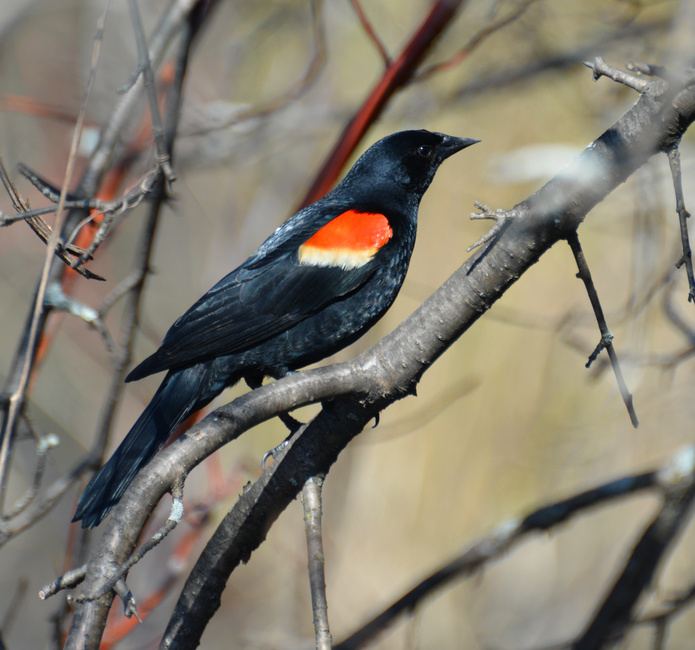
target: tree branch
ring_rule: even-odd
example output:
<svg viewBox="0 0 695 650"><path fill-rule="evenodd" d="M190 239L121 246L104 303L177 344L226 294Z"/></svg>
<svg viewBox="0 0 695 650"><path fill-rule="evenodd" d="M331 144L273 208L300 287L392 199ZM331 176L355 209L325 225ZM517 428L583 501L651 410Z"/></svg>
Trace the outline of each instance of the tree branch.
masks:
<svg viewBox="0 0 695 650"><path fill-rule="evenodd" d="M295 435L279 460L240 499L211 540L185 586L162 644L166 647L193 647L219 603L220 595L231 571L262 543L268 529L287 504L295 498L307 477L328 471L342 449L377 413L413 391L426 369L498 300L552 245L576 231L588 212L655 153L667 151L695 119L695 88L686 85L665 87L658 81L648 85L635 105L582 153L563 172L514 208L520 214L483 249L478 251L407 320L368 351L349 362L301 372L255 390L214 411L187 434L162 452L134 481L105 525L104 536L90 561L84 591L95 594L128 557L151 510L167 490L209 454L260 422L302 405L328 400L319 415L301 432ZM104 617L111 601L107 597L80 605L83 620ZM75 647L78 640L86 643L88 627L73 625L68 646Z"/></svg>

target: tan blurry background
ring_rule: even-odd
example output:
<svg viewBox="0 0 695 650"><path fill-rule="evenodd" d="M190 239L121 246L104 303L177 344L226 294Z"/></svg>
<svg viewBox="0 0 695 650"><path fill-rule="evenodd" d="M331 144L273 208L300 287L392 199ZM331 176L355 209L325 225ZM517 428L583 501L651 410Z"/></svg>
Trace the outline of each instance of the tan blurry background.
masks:
<svg viewBox="0 0 695 650"><path fill-rule="evenodd" d="M667 323L658 298L639 310L629 304L634 292L640 296L679 259L678 229L667 162L659 157L593 211L580 232L642 425L632 429L611 373L587 371L583 364L600 337L568 247L555 247L426 373L417 393L384 413L380 425L357 438L334 466L325 487L325 546L330 620L334 639L340 639L478 537L538 506L616 477L661 465L693 438L695 370L691 359L668 369L657 361L687 344ZM536 190L629 108L637 96L605 79L597 83L580 63L490 91L456 97L461 87L594 42L633 17L637 25L674 18L687 2L537 2L516 22L481 44L463 63L401 92L366 138L364 146L397 129L426 128L484 141L444 164L421 206L418 242L407 281L393 309L368 336L339 357L357 354L401 322L466 259L466 248L484 232L486 224L467 220L475 200L507 209ZM135 359L151 354L171 323L220 277L240 263L294 210L340 130L379 77L383 64L346 1L329 1L323 7L328 52L324 69L306 93L279 111L210 134L182 137L177 145L175 200L160 222ZM572 639L584 626L657 503L643 496L582 517L551 536L539 536L481 574L439 593L375 648L535 648ZM9 168L23 161L57 184L62 180L73 124L9 111L8 95L26 95L78 113L100 3L53 0L49 2L5 2L0 9L0 152ZM277 97L301 77L311 57L312 37L307 2L225 2L197 45L187 81L182 130L186 133L212 117ZM220 610L203 639L203 648L310 648L312 638L303 523L299 504L293 504L269 532L267 542L231 578ZM83 323L60 315L51 325L56 337L33 392L31 411L40 427L60 434L61 444L49 463L49 474L59 476L90 446L111 366L100 337ZM32 530L0 549L0 618L15 598L22 576L29 584L5 640L9 647L46 647L56 600L39 603L36 591L61 571L76 490ZM0 374L10 366L43 259L43 245L22 223L0 232ZM126 4L114 2L109 16L89 120L95 126L105 120L137 59ZM132 213L92 266L107 282L75 282L72 294L94 308L128 273L144 210ZM364 1L363 6L390 52L396 52L428 10L426 1ZM222 450L223 467L243 482L259 475L262 454L285 437L282 427L273 421ZM670 55L669 27L591 49L617 67L632 59L661 63ZM427 60L446 60L485 25L495 2L470 2ZM686 531L657 586L660 597L689 587L695 575L693 531ZM157 377L130 386L118 415L114 448L155 391ZM179 589L175 588L166 602L119 647L149 647L159 637ZM167 557L166 545L132 571L128 584L137 596L157 582ZM673 625L668 648L693 648L695 616L688 611ZM683 142L686 203L695 203L693 135ZM187 498L208 491L204 464L187 480ZM683 272L677 278L677 310L693 325ZM148 33L165 4L150 1L141 6ZM649 628L630 635L628 648L651 648ZM17 181L35 208L45 201L22 180ZM118 338L120 313L115 309L106 324ZM232 496L213 511L218 520L235 501ZM0 210L11 213L10 202L2 196ZM499 2L501 15L514 5Z"/></svg>

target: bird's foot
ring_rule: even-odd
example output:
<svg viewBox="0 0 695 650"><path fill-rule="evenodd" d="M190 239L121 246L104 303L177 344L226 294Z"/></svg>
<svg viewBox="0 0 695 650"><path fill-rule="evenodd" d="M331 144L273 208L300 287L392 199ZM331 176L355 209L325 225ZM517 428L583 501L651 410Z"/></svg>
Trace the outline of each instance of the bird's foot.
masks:
<svg viewBox="0 0 695 650"><path fill-rule="evenodd" d="M289 442L289 437L277 446L264 454L261 467L263 472L265 472L267 460L271 458L275 461L277 457L285 448Z"/></svg>
<svg viewBox="0 0 695 650"><path fill-rule="evenodd" d="M508 222L521 216L517 209L507 210L498 209L493 211L490 207L480 202L476 201L474 205L481 212L471 213L470 217L472 220L479 219L491 219L496 222L489 231L469 247L468 246L467 253L487 243L497 236Z"/></svg>

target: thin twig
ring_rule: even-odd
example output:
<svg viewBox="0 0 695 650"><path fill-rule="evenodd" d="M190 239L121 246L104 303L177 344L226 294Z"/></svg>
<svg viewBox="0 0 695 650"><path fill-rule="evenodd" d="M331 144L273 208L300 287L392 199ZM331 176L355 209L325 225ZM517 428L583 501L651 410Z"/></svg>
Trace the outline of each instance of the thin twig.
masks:
<svg viewBox="0 0 695 650"><path fill-rule="evenodd" d="M152 131L154 138L156 150L156 162L170 185L175 179L175 175L171 166L171 159L166 150L163 127L160 115L154 76L138 7L137 0L129 0L129 9L136 41L138 57L138 65L142 72L144 80L145 90L149 103L152 125Z"/></svg>
<svg viewBox="0 0 695 650"><path fill-rule="evenodd" d="M583 63L593 71L593 78L595 82L603 76L604 76L614 81L633 89L640 93L642 93L650 86L652 82L646 80L608 65L601 57L596 57L591 61L586 61Z"/></svg>
<svg viewBox="0 0 695 650"><path fill-rule="evenodd" d="M390 56L383 42L379 37L363 10L359 0L350 0L352 6L363 28L369 39L377 49L385 65L389 65L391 61Z"/></svg>
<svg viewBox="0 0 695 650"><path fill-rule="evenodd" d="M506 210L500 209L494 210L488 206L476 200L473 205L481 212L470 214L470 220L482 220L487 219L495 222L491 228L481 237L466 249L469 252L486 244L495 239L512 220L523 218L522 215L518 209Z"/></svg>
<svg viewBox="0 0 695 650"><path fill-rule="evenodd" d="M3 524L0 536L0 548L11 539L37 522L46 514L51 511L54 506L86 471L94 465L91 459L79 461L68 473L60 477L46 489L41 492L38 498L34 499L31 506L12 519L7 521Z"/></svg>
<svg viewBox="0 0 695 650"><path fill-rule="evenodd" d="M413 77L413 81L417 82L422 81L438 73L455 67L460 64L479 46L489 37L518 19L535 0L525 0L508 15L482 29L470 39L467 44L446 61L435 64L424 69Z"/></svg>
<svg viewBox="0 0 695 650"><path fill-rule="evenodd" d="M126 190L120 199L109 202L93 200L94 204L101 207L103 218L92 241L75 264L79 264L84 259L91 258L101 244L105 241L113 226L116 217L137 206L146 198L150 196L159 173L157 167L144 174L135 186ZM70 238L75 238L80 228L90 219L88 219L77 225ZM96 213L89 218L93 219Z"/></svg>
<svg viewBox="0 0 695 650"><path fill-rule="evenodd" d="M137 106L143 83L141 76L130 90L123 95L107 120L106 125L100 135L99 143L91 156L78 188L78 195L93 196L103 173L110 161L115 147L118 142L125 127L131 118L132 112ZM169 44L179 31L182 24L199 0L171 0L169 5L162 13L162 19L155 29L150 42L149 57L155 68L157 68Z"/></svg>
<svg viewBox="0 0 695 650"><path fill-rule="evenodd" d="M62 242L57 254L72 268L85 275L85 269L81 266L83 262L92 259L97 248L104 242L110 231L115 218L136 207L151 193L158 171L157 167L143 174L137 183L125 190L121 197L110 202L95 198L83 199L69 194L63 203L63 208L93 212L81 221L66 240ZM21 220L27 220L40 238L46 243L52 230L44 220L36 217L53 212L57 212L60 195L49 183L25 164L19 162L18 170L47 198L57 204L33 210L27 210L23 200L19 205L24 208L15 216L0 215L0 226L6 226ZM72 243L81 228L100 214L104 217L88 248L84 249ZM0 159L0 174L7 188L6 174ZM68 252L77 259L71 259L63 253ZM101 278L91 273L91 277Z"/></svg>
<svg viewBox="0 0 695 650"><path fill-rule="evenodd" d="M52 434L50 434L39 439L36 446L36 461L32 483L23 496L15 501L14 507L5 515L6 519L13 519L33 503L40 489L45 470L48 452L59 445L58 437Z"/></svg>
<svg viewBox="0 0 695 650"><path fill-rule="evenodd" d="M678 269L684 264L689 285L688 302L695 302L695 275L693 269L692 255L690 246L687 220L691 216L685 206L685 201L683 192L681 166L680 152L678 146L674 146L668 152L668 160L673 181L676 200L676 208L679 220L682 249L683 253L681 258L676 265Z"/></svg>
<svg viewBox="0 0 695 650"><path fill-rule="evenodd" d="M634 408L633 399L625 382L617 355L613 345L613 336L608 327L596 289L578 237L577 232L572 232L567 236L567 240L574 256L578 269L578 277L583 281L594 312L601 335L601 340L585 366L590 366L602 349L607 350L619 389L632 423L635 428L640 425Z"/></svg>
<svg viewBox="0 0 695 650"><path fill-rule="evenodd" d="M64 589L71 589L77 586L83 581L87 571L87 563L83 565L67 572L49 584L45 585L39 592L39 598L45 600Z"/></svg>
<svg viewBox="0 0 695 650"><path fill-rule="evenodd" d="M3 161L0 157L0 179L12 201L13 205L19 214L18 218L12 219L3 215L0 225L7 225L19 220L25 220L30 227L44 244L48 244L54 230L38 215L37 211L30 211L26 203L10 178ZM59 242L54 249L54 254L66 264L70 266L74 263L68 254L75 256L80 256L85 252L79 247ZM79 273L85 278L90 279L105 280L100 276L95 274L78 263L74 268ZM52 206L49 212L57 211L57 206Z"/></svg>
<svg viewBox="0 0 695 650"><path fill-rule="evenodd" d="M28 334L27 350L35 351L38 338L40 334L43 313L46 308L44 300L54 253L58 249L61 229L65 217L64 206L65 196L72 173L86 113L87 103L92 91L103 35L104 24L109 8L108 3L97 23L97 30L94 41L90 71L73 136L65 177L54 228L47 243L47 249L40 281L35 297L34 307ZM0 449L0 512L4 511L4 502L10 446L18 418L23 408L32 365L34 360L34 354L26 354L18 384L10 397L8 410L3 422L2 435L2 445Z"/></svg>
<svg viewBox="0 0 695 650"><path fill-rule="evenodd" d="M113 589L123 580L128 571L148 553L161 543L176 527L183 517L184 510L183 503L183 480L172 489L173 502L170 516L165 523L151 538L144 542L104 585L94 594L81 594L73 600L78 603L83 603L98 599Z"/></svg>

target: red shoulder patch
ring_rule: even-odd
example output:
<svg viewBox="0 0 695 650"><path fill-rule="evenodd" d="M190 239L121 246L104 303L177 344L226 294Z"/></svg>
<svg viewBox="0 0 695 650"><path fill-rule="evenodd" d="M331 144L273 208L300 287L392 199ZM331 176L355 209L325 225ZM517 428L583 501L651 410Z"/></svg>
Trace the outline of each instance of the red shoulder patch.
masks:
<svg viewBox="0 0 695 650"><path fill-rule="evenodd" d="M357 268L369 262L380 248L392 238L393 232L387 218L383 214L358 212L353 210L349 210L336 217L320 229L299 248L299 263L320 266L339 266L345 269Z"/></svg>

